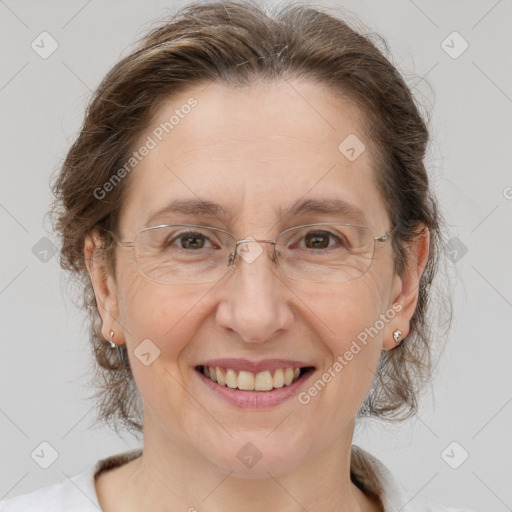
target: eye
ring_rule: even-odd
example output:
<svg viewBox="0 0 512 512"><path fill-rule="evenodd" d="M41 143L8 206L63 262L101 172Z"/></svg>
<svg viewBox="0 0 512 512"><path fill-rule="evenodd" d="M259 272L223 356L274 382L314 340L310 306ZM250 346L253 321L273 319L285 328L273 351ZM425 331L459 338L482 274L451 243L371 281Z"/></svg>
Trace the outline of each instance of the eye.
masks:
<svg viewBox="0 0 512 512"><path fill-rule="evenodd" d="M346 241L333 233L326 231L311 231L303 236L301 240L304 240L305 247L309 249L326 249L333 246L337 243L344 247L347 247ZM333 241L333 243L329 242Z"/></svg>
<svg viewBox="0 0 512 512"><path fill-rule="evenodd" d="M176 240L179 248L196 250L205 248L205 244L209 243L211 248L211 243L209 239L203 234L199 232L191 231L183 232L168 238L164 243L165 247L170 247Z"/></svg>

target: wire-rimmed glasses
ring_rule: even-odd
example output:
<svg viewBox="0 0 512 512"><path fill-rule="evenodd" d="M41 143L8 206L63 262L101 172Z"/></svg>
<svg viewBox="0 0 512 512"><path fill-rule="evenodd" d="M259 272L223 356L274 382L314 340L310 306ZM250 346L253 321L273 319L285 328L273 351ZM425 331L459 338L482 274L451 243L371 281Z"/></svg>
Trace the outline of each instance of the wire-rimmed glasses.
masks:
<svg viewBox="0 0 512 512"><path fill-rule="evenodd" d="M133 249L137 268L147 279L163 284L201 284L219 280L236 267L238 256L250 264L264 252L260 244L267 243L274 245L273 260L277 262L285 275L292 279L311 282L348 282L363 276L370 268L374 255L376 243L385 243L390 239L392 231L376 238L370 228L348 224L327 223L316 223L292 227L281 232L276 240L257 240L251 237L239 241L228 231L218 228L193 224L159 225L143 229L130 241L115 240L122 246Z"/></svg>

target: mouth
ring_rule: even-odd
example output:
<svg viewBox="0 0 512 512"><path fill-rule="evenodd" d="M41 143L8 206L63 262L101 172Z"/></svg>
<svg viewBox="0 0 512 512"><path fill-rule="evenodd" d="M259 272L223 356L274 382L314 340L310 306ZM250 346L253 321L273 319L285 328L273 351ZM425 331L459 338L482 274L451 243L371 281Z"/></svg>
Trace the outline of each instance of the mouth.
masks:
<svg viewBox="0 0 512 512"><path fill-rule="evenodd" d="M285 366L278 368L274 368L264 369L258 372L242 369L238 369L217 365L196 365L195 370L211 381L219 386L239 391L268 393L290 386L303 379L307 378L315 369L313 366Z"/></svg>

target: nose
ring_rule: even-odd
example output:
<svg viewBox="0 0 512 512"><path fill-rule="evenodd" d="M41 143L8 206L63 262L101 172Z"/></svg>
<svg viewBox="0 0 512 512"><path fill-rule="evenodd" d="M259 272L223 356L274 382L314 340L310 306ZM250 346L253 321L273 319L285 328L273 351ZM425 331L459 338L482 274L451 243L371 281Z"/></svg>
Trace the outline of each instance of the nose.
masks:
<svg viewBox="0 0 512 512"><path fill-rule="evenodd" d="M227 330L236 332L244 342L259 343L271 340L281 331L287 329L293 324L294 316L289 304L290 290L283 284L278 265L274 258L274 245L270 243L251 242L239 245L235 261L236 266L226 277L226 281L222 283L223 291L223 299L217 308L216 317L217 323Z"/></svg>

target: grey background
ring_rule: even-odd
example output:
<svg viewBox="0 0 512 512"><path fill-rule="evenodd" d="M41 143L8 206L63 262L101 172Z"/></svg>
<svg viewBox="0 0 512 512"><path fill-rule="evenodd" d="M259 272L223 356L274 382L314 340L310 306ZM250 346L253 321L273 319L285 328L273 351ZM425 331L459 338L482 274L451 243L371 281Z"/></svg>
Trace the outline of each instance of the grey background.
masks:
<svg viewBox="0 0 512 512"><path fill-rule="evenodd" d="M455 322L431 394L423 399L418 417L399 426L371 420L357 429L354 441L380 458L409 490L444 504L489 511L512 511L511 374L511 232L512 186L510 145L512 93L510 57L512 5L510 1L396 1L339 1L369 28L382 34L389 42L394 60L422 100L432 108L432 144L427 163L449 225L452 246L461 249L448 265L454 275ZM60 481L99 459L140 445L137 441L94 426L94 403L86 401L86 383L92 367L82 315L72 304L63 287L66 280L51 252L45 254L45 237L55 240L44 217L51 197L48 184L51 172L58 168L81 123L85 101L107 71L157 19L185 2L163 1L26 1L0 0L1 66L0 70L1 182L0 196L1 256L0 295L1 314L0 459L0 499ZM60 46L48 59L42 59L30 46L43 30L49 32ZM446 53L440 43L455 30L470 44L467 50L455 60ZM45 471L30 456L44 440L58 452L57 460ZM461 446L447 452L453 465L466 449L470 458L453 470L440 455L453 440ZM462 41L447 42L457 50ZM418 79L425 76L431 87Z"/></svg>

